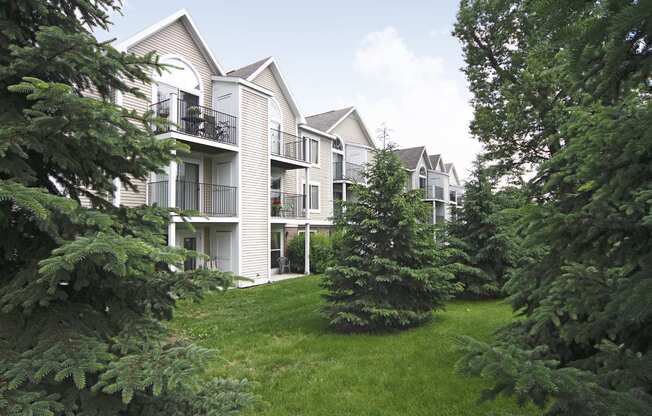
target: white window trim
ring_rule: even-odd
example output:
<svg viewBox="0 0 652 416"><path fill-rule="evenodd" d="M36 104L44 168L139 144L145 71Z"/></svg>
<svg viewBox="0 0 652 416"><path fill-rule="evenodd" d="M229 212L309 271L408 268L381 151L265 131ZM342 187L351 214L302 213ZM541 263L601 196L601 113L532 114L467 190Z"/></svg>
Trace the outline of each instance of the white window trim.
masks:
<svg viewBox="0 0 652 416"><path fill-rule="evenodd" d="M320 168L321 164L321 140L308 136L305 137L309 140L310 161L312 167ZM317 143L317 163L313 163L312 160L312 141L316 141Z"/></svg>
<svg viewBox="0 0 652 416"><path fill-rule="evenodd" d="M269 97L268 100L268 144L270 155L272 154L272 133L271 135L272 127L272 123L277 122L280 128L279 138L281 154L283 154L283 115L281 107L279 102L273 97ZM275 104L278 109L279 118L277 119L271 116L272 112L271 110L273 103Z"/></svg>
<svg viewBox="0 0 652 416"><path fill-rule="evenodd" d="M168 54L160 57L159 60L162 61L166 59L177 59L183 62L190 67L194 74L197 78L199 83L199 91L182 89L175 85L170 86L177 88L177 90L192 94L199 92L199 98L200 106L205 106L204 97L204 88L203 81L199 73L192 63L188 60L180 55L174 54ZM158 83L161 82L157 79L157 75L155 71L152 71L152 80L151 84L152 88L151 104L157 103L158 91ZM212 108L212 103L207 106Z"/></svg>
<svg viewBox="0 0 652 416"><path fill-rule="evenodd" d="M318 190L317 192L318 198L317 202L319 209L313 209L308 206L310 213L320 213L322 205L321 196L321 183L318 181L309 181L309 186L307 187L305 186L306 182L302 178L301 183L301 189L303 193L305 187L305 198L311 202L313 201L309 198L310 194L310 186L316 186Z"/></svg>

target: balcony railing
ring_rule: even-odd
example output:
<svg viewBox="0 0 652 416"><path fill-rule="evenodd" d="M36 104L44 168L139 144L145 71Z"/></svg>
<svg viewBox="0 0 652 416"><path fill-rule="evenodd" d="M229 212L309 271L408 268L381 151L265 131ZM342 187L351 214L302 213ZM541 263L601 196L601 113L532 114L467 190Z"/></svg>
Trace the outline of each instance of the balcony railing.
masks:
<svg viewBox="0 0 652 416"><path fill-rule="evenodd" d="M437 215L435 219L437 225L438 224L443 224L445 221L445 216Z"/></svg>
<svg viewBox="0 0 652 416"><path fill-rule="evenodd" d="M288 193L275 190L272 190L270 194L271 213L272 217L283 218L302 218L306 216L305 203L306 199L304 194L298 194Z"/></svg>
<svg viewBox="0 0 652 416"><path fill-rule="evenodd" d="M307 148L307 140L303 138L275 129L270 129L271 139L272 145L271 154L277 156L302 162L308 162L306 146Z"/></svg>
<svg viewBox="0 0 652 416"><path fill-rule="evenodd" d="M167 99L151 105L152 111L159 117L166 118L176 126L177 131L190 135L221 143L233 145L237 145L237 117L217 111L208 107L193 105L180 99ZM160 133L170 131L170 126L156 132ZM175 112L170 106L176 105Z"/></svg>
<svg viewBox="0 0 652 416"><path fill-rule="evenodd" d="M184 181L176 181L175 204L171 207L169 195L170 190L169 181L148 182L148 190L147 199L148 205L154 205L165 208L175 208L188 211L197 211L207 216L226 217L232 217L237 215L237 187Z"/></svg>
<svg viewBox="0 0 652 416"><path fill-rule="evenodd" d="M438 200L444 200L444 188L441 186L430 183L429 183L425 189L425 198L431 200L433 199Z"/></svg>

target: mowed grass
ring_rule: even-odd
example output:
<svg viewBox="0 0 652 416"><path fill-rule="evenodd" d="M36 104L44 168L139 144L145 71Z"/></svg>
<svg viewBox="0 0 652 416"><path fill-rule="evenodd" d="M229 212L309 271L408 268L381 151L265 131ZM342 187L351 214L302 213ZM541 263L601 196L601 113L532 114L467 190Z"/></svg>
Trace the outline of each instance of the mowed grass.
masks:
<svg viewBox="0 0 652 416"><path fill-rule="evenodd" d="M225 294L211 294L200 304L182 304L172 324L178 334L192 339L200 345L220 349L219 357L208 368L210 375L249 379L261 401L249 414L270 416L357 415L484 415L492 412L501 413L516 410L517 406L507 399L481 404L477 403L480 391L489 384L485 381L456 374L454 365L460 355L455 346L454 336L463 334L486 340L491 339L493 331L512 320L511 308L499 301L451 302L445 311L436 313L432 322L424 326L399 333L377 335L367 334L344 335L333 332L319 313L322 302L318 276L311 276L254 288L233 290ZM525 414L537 414L531 409L526 409Z"/></svg>

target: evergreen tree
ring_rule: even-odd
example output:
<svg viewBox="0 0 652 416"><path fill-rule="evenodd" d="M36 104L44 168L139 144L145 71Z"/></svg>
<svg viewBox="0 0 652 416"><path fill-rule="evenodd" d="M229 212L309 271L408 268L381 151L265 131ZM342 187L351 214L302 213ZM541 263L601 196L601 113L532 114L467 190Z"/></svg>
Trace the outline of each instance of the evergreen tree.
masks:
<svg viewBox="0 0 652 416"><path fill-rule="evenodd" d="M496 179L484 165L480 156L475 163L469 179L465 184L464 205L455 211L454 219L447 227L447 241L466 255L460 262L467 266L459 272L457 278L464 286L463 297L497 297L503 295L503 287L508 274L508 269L514 266L518 253L518 245L513 225L517 215L515 211L522 203L519 190L513 187L507 187L501 190L496 189Z"/></svg>
<svg viewBox="0 0 652 416"><path fill-rule="evenodd" d="M336 228L341 234L341 240L336 246L338 265L328 269L323 280L323 286L328 292L325 296L328 303L324 311L332 326L342 331L401 329L420 324L430 319L433 310L442 308L446 300L453 296L458 288L454 282L454 265L447 264L448 254L446 249L438 246L434 239L434 229L427 221L431 207L423 203L421 194L418 190L406 191L407 175L400 161L390 147L374 151L373 161L366 170L367 186L354 185L355 200L345 202L343 211L335 218Z"/></svg>
<svg viewBox="0 0 652 416"><path fill-rule="evenodd" d="M149 73L161 70L154 55L140 57L118 51L93 37L91 30L109 27L108 12L119 12L119 5L110 0L86 1L65 0L4 1L0 9L0 267L3 271L0 281L0 415L231 415L249 401L244 383L203 377L202 364L214 353L170 336L163 321L171 319L176 301L181 298L199 299L204 289L226 289L232 278L227 274L205 270L171 273L166 264L179 264L198 253L167 247L165 234L169 212L148 207L130 209L111 206L115 178L128 187L169 163L173 150L186 150L172 141L157 140L149 127L154 121L149 116L127 111L111 103L111 96L117 91L139 95L126 81L149 82ZM81 207L81 199L89 201L92 208ZM85 97L92 92L98 99Z"/></svg>
<svg viewBox="0 0 652 416"><path fill-rule="evenodd" d="M538 169L530 187L535 203L524 208L521 230L528 251L506 285L513 308L523 316L504 330L494 346L464 338L467 354L460 364L461 371L493 377L496 383L485 397L503 394L515 395L521 403L532 401L551 415L652 415L652 310L649 306L652 295L652 237L650 217L652 210L652 137L649 126L652 115L650 93L652 4L648 2L601 1L569 2L559 0L509 1L463 1L455 33L463 40L467 59L466 73L479 79L480 73L512 74L503 80L491 79L492 85L476 83L473 89L476 105L476 134L480 136L500 128L505 137L492 136L493 147L504 152L496 157L522 164L542 145L555 148L537 162ZM532 89L532 82L555 79L543 90ZM555 104L543 112L542 101ZM511 85L511 95L502 94L507 84ZM499 110L493 119L489 109ZM513 133L532 131L534 135Z"/></svg>

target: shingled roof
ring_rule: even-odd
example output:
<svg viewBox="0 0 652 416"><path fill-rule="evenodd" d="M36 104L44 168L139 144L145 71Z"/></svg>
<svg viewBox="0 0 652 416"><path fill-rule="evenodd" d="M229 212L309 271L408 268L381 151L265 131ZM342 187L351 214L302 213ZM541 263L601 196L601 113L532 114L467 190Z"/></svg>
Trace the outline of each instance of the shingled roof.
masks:
<svg viewBox="0 0 652 416"><path fill-rule="evenodd" d="M263 65L272 57L267 57L265 58L240 68L227 72L227 76L232 77L237 77L247 79L259 69Z"/></svg>
<svg viewBox="0 0 652 416"><path fill-rule="evenodd" d="M402 149L397 149L393 151L396 153L405 167L410 170L415 170L422 155L425 150L425 146L421 146L417 147Z"/></svg>
<svg viewBox="0 0 652 416"><path fill-rule="evenodd" d="M306 117L306 121L309 126L321 131L327 132L343 117L352 110L353 107L346 107L346 108L335 110L333 110L309 116Z"/></svg>
<svg viewBox="0 0 652 416"><path fill-rule="evenodd" d="M441 154L437 154L435 155L430 155L429 158L433 169L437 170L437 168L439 164L441 158Z"/></svg>

